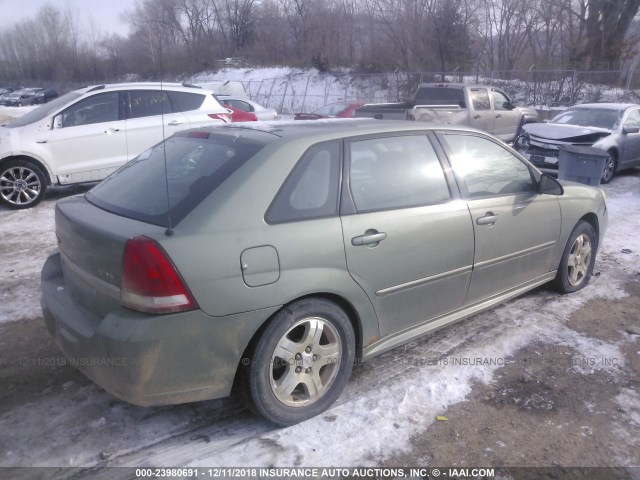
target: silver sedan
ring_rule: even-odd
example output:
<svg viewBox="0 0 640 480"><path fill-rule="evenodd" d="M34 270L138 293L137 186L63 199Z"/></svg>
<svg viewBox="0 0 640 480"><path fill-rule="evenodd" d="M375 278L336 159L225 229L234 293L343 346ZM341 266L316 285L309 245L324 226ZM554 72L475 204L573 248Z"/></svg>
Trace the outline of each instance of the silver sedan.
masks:
<svg viewBox="0 0 640 480"><path fill-rule="evenodd" d="M618 171L640 165L640 104L599 103L578 105L569 108L553 118L550 122L524 125L522 133L515 142L515 148L545 173L557 173L559 150L559 145L592 146L608 153L607 159L601 182L608 183Z"/></svg>

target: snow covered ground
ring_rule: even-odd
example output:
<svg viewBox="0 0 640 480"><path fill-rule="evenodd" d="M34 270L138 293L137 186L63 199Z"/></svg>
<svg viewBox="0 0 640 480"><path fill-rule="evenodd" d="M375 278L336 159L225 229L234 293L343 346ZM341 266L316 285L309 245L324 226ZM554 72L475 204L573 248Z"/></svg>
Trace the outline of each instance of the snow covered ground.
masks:
<svg viewBox="0 0 640 480"><path fill-rule="evenodd" d="M300 425L279 429L249 414L233 399L167 407L139 408L116 400L87 380L72 377L59 388L49 385L10 408L0 405L0 432L12 432L0 436L0 467L37 466L93 467L98 466L275 466L356 466L379 465L392 456L411 451L411 438L423 432L449 408L465 399L477 383L490 384L500 364L477 364L452 368L443 362L455 358L512 359L520 349L535 343L568 345L584 357L621 358L622 343L593 338L568 327L567 320L580 308L595 300L623 300L628 294L625 287L631 276L637 275L640 250L640 172L635 170L615 178L607 187L610 226L600 251L591 284L577 294L561 296L541 288L522 297L398 349L356 368L344 394L329 411ZM53 213L56 199L86 190L82 187L54 189L44 202L32 209L16 212L0 207L0 306L0 327L40 324L38 273L47 255L55 248ZM638 391L629 389L615 399L621 406L638 416ZM613 377L620 374L625 364L597 367ZM628 465L632 458L611 459L619 465ZM620 442L629 441L627 431L620 432ZM8 346L0 341L0 359ZM425 367L424 360L439 360ZM577 372L589 376L595 370Z"/></svg>

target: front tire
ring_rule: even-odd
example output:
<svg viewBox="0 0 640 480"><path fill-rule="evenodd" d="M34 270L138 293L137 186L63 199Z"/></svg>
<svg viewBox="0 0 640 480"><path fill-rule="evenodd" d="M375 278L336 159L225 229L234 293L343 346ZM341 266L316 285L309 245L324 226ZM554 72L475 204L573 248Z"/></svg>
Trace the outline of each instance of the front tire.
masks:
<svg viewBox="0 0 640 480"><path fill-rule="evenodd" d="M618 164L617 157L616 153L614 151L610 151L606 160L605 161L605 165L602 177L601 178L601 184L608 184L614 176L616 172Z"/></svg>
<svg viewBox="0 0 640 480"><path fill-rule="evenodd" d="M248 357L243 359L239 379L240 393L248 407L253 411L273 423L284 426L292 425L316 416L330 407L341 394L351 374L355 353L355 336L348 316L338 305L325 299L309 298L295 302L284 308L274 316L260 335Z"/></svg>
<svg viewBox="0 0 640 480"><path fill-rule="evenodd" d="M554 283L555 288L562 293L571 293L579 290L583 288L588 284L592 274L598 246L598 238L592 225L585 221L580 221L571 233L563 254Z"/></svg>
<svg viewBox="0 0 640 480"><path fill-rule="evenodd" d="M23 209L30 208L36 205L43 199L47 186L47 179L42 169L32 162L24 160L11 160L0 165L0 202L12 209Z"/></svg>

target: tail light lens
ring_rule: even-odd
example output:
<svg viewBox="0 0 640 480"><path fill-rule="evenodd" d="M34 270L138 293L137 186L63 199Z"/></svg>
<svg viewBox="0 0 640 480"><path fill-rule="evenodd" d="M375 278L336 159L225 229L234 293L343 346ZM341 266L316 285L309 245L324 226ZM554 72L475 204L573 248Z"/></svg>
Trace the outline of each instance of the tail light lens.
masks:
<svg viewBox="0 0 640 480"><path fill-rule="evenodd" d="M213 119L220 120L221 120L226 123L232 123L232 118L230 114L228 113L217 113L215 114L208 114L209 117Z"/></svg>
<svg viewBox="0 0 640 480"><path fill-rule="evenodd" d="M146 236L140 236L129 240L126 244L123 259L121 294L121 302L124 307L143 312L156 314L181 312L198 308L197 303L175 266L159 244Z"/></svg>

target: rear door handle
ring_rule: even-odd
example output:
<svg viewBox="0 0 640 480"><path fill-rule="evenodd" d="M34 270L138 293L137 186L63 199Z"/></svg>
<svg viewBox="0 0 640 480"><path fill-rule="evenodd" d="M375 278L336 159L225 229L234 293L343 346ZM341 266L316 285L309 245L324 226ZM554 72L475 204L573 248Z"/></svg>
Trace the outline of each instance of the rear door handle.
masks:
<svg viewBox="0 0 640 480"><path fill-rule="evenodd" d="M105 134L106 134L110 135L114 133L119 132L119 129L110 128L106 130L105 129Z"/></svg>
<svg viewBox="0 0 640 480"><path fill-rule="evenodd" d="M481 117L481 115L477 114L472 117L475 119L480 119Z"/></svg>
<svg viewBox="0 0 640 480"><path fill-rule="evenodd" d="M500 114L498 114L494 117L499 119L502 118L502 115Z"/></svg>
<svg viewBox="0 0 640 480"><path fill-rule="evenodd" d="M173 120L168 123L169 126L177 126L182 124L184 122L180 120Z"/></svg>
<svg viewBox="0 0 640 480"><path fill-rule="evenodd" d="M476 219L476 223L479 225L492 225L497 221L498 217L498 215L493 213L494 212L487 212L485 215Z"/></svg>
<svg viewBox="0 0 640 480"><path fill-rule="evenodd" d="M378 244L382 241L387 238L387 234L383 232L379 232L375 230L367 230L364 235L357 236L352 238L351 243L355 246L368 245L372 245L374 246Z"/></svg>

